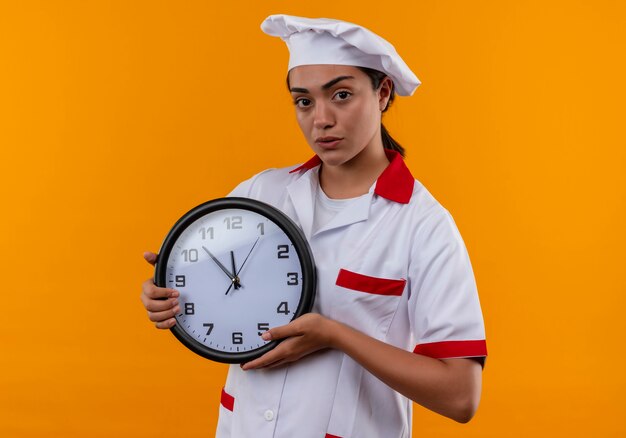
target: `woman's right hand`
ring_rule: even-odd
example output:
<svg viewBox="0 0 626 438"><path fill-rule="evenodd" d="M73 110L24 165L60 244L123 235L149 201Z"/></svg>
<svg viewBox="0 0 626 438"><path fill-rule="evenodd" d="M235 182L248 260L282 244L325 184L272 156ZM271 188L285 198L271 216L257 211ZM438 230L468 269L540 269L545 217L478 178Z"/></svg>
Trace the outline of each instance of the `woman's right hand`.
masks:
<svg viewBox="0 0 626 438"><path fill-rule="evenodd" d="M174 326L176 322L174 316L181 310L178 302L179 292L174 289L157 287L154 282L152 277L143 283L142 288L141 300L147 311L150 321L154 322L156 327L160 329L168 329ZM154 267L157 259L157 254L150 252L145 252L143 255L145 260Z"/></svg>

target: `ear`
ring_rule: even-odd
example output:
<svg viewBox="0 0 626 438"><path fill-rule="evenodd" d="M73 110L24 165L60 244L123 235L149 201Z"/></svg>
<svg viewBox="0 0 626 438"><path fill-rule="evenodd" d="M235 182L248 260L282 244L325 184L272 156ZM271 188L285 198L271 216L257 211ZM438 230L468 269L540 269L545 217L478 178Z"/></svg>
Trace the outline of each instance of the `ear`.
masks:
<svg viewBox="0 0 626 438"><path fill-rule="evenodd" d="M379 108L382 113L387 107L393 87L393 82L390 77L386 76L382 81L379 87L378 92Z"/></svg>

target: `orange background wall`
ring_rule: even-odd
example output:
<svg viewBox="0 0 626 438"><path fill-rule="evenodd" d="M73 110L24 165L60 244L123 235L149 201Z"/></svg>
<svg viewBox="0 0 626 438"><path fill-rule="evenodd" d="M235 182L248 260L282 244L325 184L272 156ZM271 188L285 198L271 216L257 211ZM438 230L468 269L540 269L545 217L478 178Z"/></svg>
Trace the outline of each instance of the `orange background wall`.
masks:
<svg viewBox="0 0 626 438"><path fill-rule="evenodd" d="M412 98L399 98L386 117L387 128L408 148L408 162L414 173L455 217L472 259L485 317L489 351L480 410L470 424L460 425L416 406L413 425L417 437L626 436L626 378L624 374L626 202L625 80L626 6L622 1L438 1L392 2L319 0L314 2L84 1L3 1L0 5L0 225L3 313L0 335L0 436L5 437L205 437L212 436L226 366L206 361L183 348L171 334L153 329L139 300L141 284L153 272L141 257L144 250L156 251L169 228L180 215L201 202L224 195L240 181L261 170L305 161L311 154L299 133L285 86L287 51L282 43L261 33L259 23L270 13L337 17L362 24L390 39L423 83Z"/></svg>

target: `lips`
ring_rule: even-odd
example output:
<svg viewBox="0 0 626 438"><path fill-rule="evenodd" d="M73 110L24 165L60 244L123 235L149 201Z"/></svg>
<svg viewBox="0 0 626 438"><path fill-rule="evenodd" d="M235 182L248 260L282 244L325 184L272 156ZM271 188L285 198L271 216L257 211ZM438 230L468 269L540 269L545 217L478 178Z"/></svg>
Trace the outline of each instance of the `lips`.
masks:
<svg viewBox="0 0 626 438"><path fill-rule="evenodd" d="M315 140L316 144L317 144L324 148L332 148L336 146L342 139L342 138L331 136L327 136L325 137L320 137Z"/></svg>

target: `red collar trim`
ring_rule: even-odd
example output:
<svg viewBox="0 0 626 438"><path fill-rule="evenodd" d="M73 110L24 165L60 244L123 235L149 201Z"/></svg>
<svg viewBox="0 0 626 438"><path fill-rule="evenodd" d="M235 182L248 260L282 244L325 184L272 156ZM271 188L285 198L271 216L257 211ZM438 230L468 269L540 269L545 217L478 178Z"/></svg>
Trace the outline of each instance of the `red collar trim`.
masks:
<svg viewBox="0 0 626 438"><path fill-rule="evenodd" d="M379 177L376 184L375 193L380 196L393 201L404 204L408 204L412 196L414 187L415 180L400 154L396 151L386 149L385 152L390 163Z"/></svg>
<svg viewBox="0 0 626 438"><path fill-rule="evenodd" d="M413 191L415 180L400 154L396 151L385 149L385 152L390 163L379 177L376 183L375 192L378 195L395 202L406 204L410 201ZM321 164L321 159L316 155L302 165L289 172L294 173L303 170L307 171Z"/></svg>
<svg viewBox="0 0 626 438"><path fill-rule="evenodd" d="M321 160L318 155L314 155L313 157L306 162L300 166L290 171L289 173L294 173L304 169L305 170L307 171L321 164Z"/></svg>

